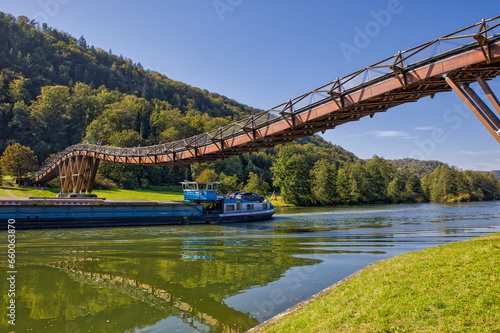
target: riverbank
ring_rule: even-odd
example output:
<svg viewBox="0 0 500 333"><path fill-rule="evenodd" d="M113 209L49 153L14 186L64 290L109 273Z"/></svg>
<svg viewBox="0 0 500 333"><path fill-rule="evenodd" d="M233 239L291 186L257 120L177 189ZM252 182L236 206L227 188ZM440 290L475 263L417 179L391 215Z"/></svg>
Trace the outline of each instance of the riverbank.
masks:
<svg viewBox="0 0 500 333"><path fill-rule="evenodd" d="M408 332L449 332L453 331L482 332L498 332L500 328L500 291L498 287L500 272L500 233L461 242L443 245L404 254L379 262L363 270L356 275L308 303L286 314L277 316L252 330L252 332Z"/></svg>
<svg viewBox="0 0 500 333"><path fill-rule="evenodd" d="M178 192L170 188L166 190L162 187L147 189L133 189L135 190L117 189L103 190L95 189L92 193L96 194L99 198L116 199L133 199L165 201L184 201L183 193L179 184ZM0 197L56 197L60 190L59 188L46 188L42 189L21 187L16 185L13 181L5 181L0 186ZM275 200L270 196L266 196L266 199L270 201L275 207L294 207L296 206L284 202L280 195Z"/></svg>
<svg viewBox="0 0 500 333"><path fill-rule="evenodd" d="M162 188L156 189L141 189L129 190L121 189L101 190L97 189L92 192L100 198L113 199L126 199L145 200L168 201L183 201L183 194L179 187L179 191L166 190ZM30 197L56 197L60 190L59 188L44 188L44 189L20 187L4 182L4 184L0 186L0 197L21 197L25 198Z"/></svg>

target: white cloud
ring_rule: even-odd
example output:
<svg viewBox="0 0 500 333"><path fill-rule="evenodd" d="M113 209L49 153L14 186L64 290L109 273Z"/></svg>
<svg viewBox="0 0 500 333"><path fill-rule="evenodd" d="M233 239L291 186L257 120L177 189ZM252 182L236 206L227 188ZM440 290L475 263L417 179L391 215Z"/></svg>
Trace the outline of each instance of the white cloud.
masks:
<svg viewBox="0 0 500 333"><path fill-rule="evenodd" d="M474 163L470 163L462 165L461 168L465 170L482 171L488 171L499 170L500 168L499 164L495 163L481 162L478 162Z"/></svg>
<svg viewBox="0 0 500 333"><path fill-rule="evenodd" d="M409 135L408 133L399 131L373 131L372 134L373 134L375 138L380 139L387 138L404 137L408 137Z"/></svg>
<svg viewBox="0 0 500 333"><path fill-rule="evenodd" d="M409 139L413 139L417 138L414 136L410 136L407 132L399 131L387 130L385 131L372 131L361 133L349 135L348 137L372 136L377 139L396 138Z"/></svg>
<svg viewBox="0 0 500 333"><path fill-rule="evenodd" d="M469 155L495 155L500 154L500 150L481 151L466 151L460 150L461 153Z"/></svg>
<svg viewBox="0 0 500 333"><path fill-rule="evenodd" d="M480 160L472 162L467 163L463 163L460 167L465 170L483 171L487 171L500 170L500 158L493 158L492 160L488 161L482 161Z"/></svg>
<svg viewBox="0 0 500 333"><path fill-rule="evenodd" d="M421 126L423 127L418 127L414 128L414 130L423 131L429 131L435 129L435 127L433 126Z"/></svg>
<svg viewBox="0 0 500 333"><path fill-rule="evenodd" d="M353 137L359 137L363 136L370 135L373 133L371 132L365 132L363 133L353 134L346 136L350 138Z"/></svg>

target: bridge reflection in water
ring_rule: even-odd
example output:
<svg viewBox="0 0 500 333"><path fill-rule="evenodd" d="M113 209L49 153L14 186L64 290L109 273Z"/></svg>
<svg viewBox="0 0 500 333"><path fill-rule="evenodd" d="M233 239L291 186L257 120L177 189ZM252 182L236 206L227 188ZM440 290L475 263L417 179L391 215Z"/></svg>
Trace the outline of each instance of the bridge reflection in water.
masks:
<svg viewBox="0 0 500 333"><path fill-rule="evenodd" d="M160 309L165 317L175 316L191 327L200 330L200 326L208 330L215 330L219 332L234 333L244 331L260 323L252 316L235 310L220 301L216 301L209 295L205 295L202 302L198 299L191 299L189 304L185 299L185 294L189 291L180 289L178 285L173 285L167 290L130 278L109 274L85 271L85 260L81 261L57 262L49 264L48 266L59 270L69 275L71 279L81 285L88 285L106 290L109 295L127 295L136 302L143 303L154 309ZM217 313L224 313L225 317L222 322L215 317ZM230 326L227 322L227 317L235 318L234 324ZM116 302L116 298L111 298L111 305ZM215 315L210 315L204 312L208 310ZM135 325L140 326L143 322L139 322Z"/></svg>
<svg viewBox="0 0 500 333"><path fill-rule="evenodd" d="M16 331L62 332L132 332L157 327L159 332L167 328L178 327L181 331L226 332L243 332L259 324L258 311L252 313L240 311L237 307L226 304L227 299L258 286L264 286L278 280L292 267L310 266L322 262L316 259L296 257L301 240L291 240L270 235L257 240L232 238L240 231L233 229L220 233L224 228L215 226L188 227L90 230L64 230L34 231L25 239L19 239L19 247L29 252L18 257L24 264L18 268L18 284L21 289L17 297L17 316L24 319L16 324ZM197 235L212 235L216 240L197 238ZM312 252L306 247L298 254L306 254Z"/></svg>
<svg viewBox="0 0 500 333"><path fill-rule="evenodd" d="M464 28L458 31L391 56L365 68L340 78L270 109L251 116L235 123L196 136L165 144L136 148L123 148L85 144L80 144L69 147L46 163L33 179L33 183L44 183L60 175L62 192L91 193L99 160L104 160L119 163L143 165L179 165L218 159L250 152L284 143L325 130L381 112L385 112L390 108L443 92L454 90L500 144L500 120L468 85L477 82L488 98L496 111L500 114L500 104L486 82L500 75L500 16Z"/></svg>

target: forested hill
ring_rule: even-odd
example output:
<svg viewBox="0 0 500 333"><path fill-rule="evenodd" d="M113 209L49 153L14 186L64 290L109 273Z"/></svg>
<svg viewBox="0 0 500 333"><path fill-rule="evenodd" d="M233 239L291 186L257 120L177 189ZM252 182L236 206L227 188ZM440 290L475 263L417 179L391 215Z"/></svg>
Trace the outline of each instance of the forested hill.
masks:
<svg viewBox="0 0 500 333"><path fill-rule="evenodd" d="M428 174L432 173L436 168L444 164L443 162L433 160L427 161L413 159L409 158L399 159L391 161L395 168L405 171L406 170L416 174L421 178Z"/></svg>
<svg viewBox="0 0 500 333"><path fill-rule="evenodd" d="M147 70L130 60L87 44L83 36L78 39L44 24L40 28L36 22L25 17L17 18L0 12L0 154L2 158L2 170L5 174L21 176L8 167L20 151L29 152L29 159L43 161L49 156L79 142L98 143L122 147L143 146L182 139L220 127L259 111L222 96L172 80L159 73ZM104 162L100 164L96 182L98 188L157 188L166 184L175 185L186 179L202 181L221 181L225 191L243 190L265 195L276 189L287 202L298 205L315 205L447 201L500 200L500 182L490 173L460 171L436 161L397 160L392 163L376 156L369 160L360 160L353 154L315 135L293 143L208 163L197 163L190 166L154 167L126 165Z"/></svg>
<svg viewBox="0 0 500 333"><path fill-rule="evenodd" d="M45 22L39 30L37 22L24 17L16 17L0 12L0 68L7 69L28 79L29 83L26 87L31 97L36 97L40 93L43 86L57 85L72 86L77 82L81 82L91 85L95 88L104 86L111 90L117 90L122 93L135 95L149 100L156 99L168 102L182 111L197 110L208 114L213 117L240 117L260 111L215 93L211 93L168 78L160 73L144 69L140 63L134 63L129 59L111 53L87 44L83 36L77 39L66 33L50 27Z"/></svg>
<svg viewBox="0 0 500 333"><path fill-rule="evenodd" d="M0 152L4 149L9 141L15 141L32 146L42 159L68 145L84 140L88 126L99 117L110 118L103 114L111 110L128 108L128 114L107 115L112 117L124 117L133 126L129 129L125 124L111 128L100 128L95 130L111 132L133 130L139 133L142 140L149 142L174 139L204 131L209 127L228 123L259 111L218 94L208 92L168 78L162 74L144 69L140 64L87 44L83 36L78 39L66 33L43 24L40 28L37 22L26 17L16 17L0 12ZM42 128L53 119L58 120L51 124L52 129ZM182 125L175 127L171 126L187 116ZM46 137L44 131L55 132L53 137ZM200 125L210 117L210 125ZM100 140L110 142L110 137L101 137Z"/></svg>

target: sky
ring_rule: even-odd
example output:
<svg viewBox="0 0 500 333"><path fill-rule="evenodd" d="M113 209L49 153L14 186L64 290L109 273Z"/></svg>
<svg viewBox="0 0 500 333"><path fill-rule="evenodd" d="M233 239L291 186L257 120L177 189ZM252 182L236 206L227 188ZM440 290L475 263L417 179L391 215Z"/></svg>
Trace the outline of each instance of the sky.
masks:
<svg viewBox="0 0 500 333"><path fill-rule="evenodd" d="M0 10L17 16L24 15L66 32L77 38L83 35L88 44L131 59L145 68L157 71L173 79L226 96L253 107L269 109L286 101L397 53L489 18L500 15L500 1L484 0L467 1L386 0L311 0L307 1L289 0L151 0L147 1L111 0L0 0ZM439 160L462 169L483 170L500 170L500 146L454 92L448 92L390 109L385 112L337 127L322 134L325 139L350 151L360 158L370 158L375 155L388 159L409 157L428 160ZM500 77L489 82L500 98ZM368 37L360 43L358 34L371 30ZM470 86L480 94L477 83ZM348 52L349 46L356 47L356 52Z"/></svg>

